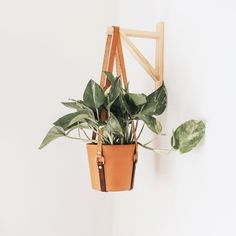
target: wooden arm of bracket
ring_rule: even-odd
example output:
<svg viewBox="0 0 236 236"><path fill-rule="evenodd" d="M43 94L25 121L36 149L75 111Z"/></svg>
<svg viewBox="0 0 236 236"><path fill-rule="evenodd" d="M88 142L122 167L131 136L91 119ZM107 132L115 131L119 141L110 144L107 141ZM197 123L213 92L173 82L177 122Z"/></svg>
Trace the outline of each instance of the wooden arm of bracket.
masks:
<svg viewBox="0 0 236 236"><path fill-rule="evenodd" d="M165 23L162 22L158 23L156 28L156 32L145 31L126 29L120 29L120 34L123 41L125 45L129 50L142 67L155 82L157 87L161 86L163 82L164 53L164 24ZM133 37L142 38L154 39L157 41L156 42L155 68L149 62L133 43L131 41L128 37ZM107 31L108 36L113 34L113 28L109 27Z"/></svg>
<svg viewBox="0 0 236 236"><path fill-rule="evenodd" d="M138 30L124 29L120 29L120 33L124 33L127 37L128 36L140 38L144 38L157 39L159 37L157 33L158 32L142 31ZM113 27L109 27L107 30L107 34L112 35L113 33Z"/></svg>
<svg viewBox="0 0 236 236"><path fill-rule="evenodd" d="M123 41L129 50L139 63L150 76L154 81L158 80L158 76L157 72L153 67L143 55L138 49L129 39L124 33L120 33L121 37L123 40Z"/></svg>

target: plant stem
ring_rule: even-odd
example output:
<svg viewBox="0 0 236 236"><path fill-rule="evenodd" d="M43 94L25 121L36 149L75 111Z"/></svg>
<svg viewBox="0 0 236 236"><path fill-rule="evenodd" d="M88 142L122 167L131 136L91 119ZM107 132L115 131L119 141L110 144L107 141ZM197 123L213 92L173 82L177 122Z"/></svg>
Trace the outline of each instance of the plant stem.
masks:
<svg viewBox="0 0 236 236"><path fill-rule="evenodd" d="M80 138L69 136L66 135L65 137L70 139L79 140L86 142L96 142L97 144L97 140L87 139Z"/></svg>
<svg viewBox="0 0 236 236"><path fill-rule="evenodd" d="M99 113L98 108L96 108L96 112L98 121L100 121Z"/></svg>
<svg viewBox="0 0 236 236"><path fill-rule="evenodd" d="M142 145L146 146L158 138L156 137L152 139L151 140L144 144Z"/></svg>
<svg viewBox="0 0 236 236"><path fill-rule="evenodd" d="M126 143L129 143L129 123L127 119L125 122L126 125L125 126L126 131L125 129L125 137Z"/></svg>
<svg viewBox="0 0 236 236"><path fill-rule="evenodd" d="M144 128L145 124L143 124L141 129L137 137L137 141L139 139Z"/></svg>
<svg viewBox="0 0 236 236"><path fill-rule="evenodd" d="M138 119L136 122L135 131L137 131L138 125Z"/></svg>
<svg viewBox="0 0 236 236"><path fill-rule="evenodd" d="M86 139L90 139L86 132L85 133L84 129L81 129L86 137L88 138Z"/></svg>
<svg viewBox="0 0 236 236"><path fill-rule="evenodd" d="M172 149L156 149L151 147L145 146L147 145L141 144L139 141L138 144L144 148L155 152L159 154L168 154L172 151L174 151L173 147Z"/></svg>
<svg viewBox="0 0 236 236"><path fill-rule="evenodd" d="M109 105L110 101L109 96L107 97L108 107L107 105L108 117L107 117L109 120L110 116L110 103Z"/></svg>

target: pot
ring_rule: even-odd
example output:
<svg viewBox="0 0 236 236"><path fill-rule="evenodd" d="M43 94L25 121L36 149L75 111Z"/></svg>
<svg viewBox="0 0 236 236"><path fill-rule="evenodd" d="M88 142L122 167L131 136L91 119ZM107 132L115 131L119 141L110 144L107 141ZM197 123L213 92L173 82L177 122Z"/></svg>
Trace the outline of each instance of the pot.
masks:
<svg viewBox="0 0 236 236"><path fill-rule="evenodd" d="M124 145L102 145L102 152L104 159L104 166L105 181L106 191L120 191L131 190L133 186L133 182L135 169L134 159L135 151L135 144L126 144ZM97 190L101 191L99 172L97 162L97 144L87 144L87 149L89 165L91 180L92 187Z"/></svg>

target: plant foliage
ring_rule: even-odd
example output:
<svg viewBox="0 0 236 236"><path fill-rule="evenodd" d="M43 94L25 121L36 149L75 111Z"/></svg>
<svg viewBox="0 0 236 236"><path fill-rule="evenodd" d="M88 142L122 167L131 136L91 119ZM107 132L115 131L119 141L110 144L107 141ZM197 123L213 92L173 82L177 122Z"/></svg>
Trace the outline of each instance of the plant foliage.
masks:
<svg viewBox="0 0 236 236"><path fill-rule="evenodd" d="M138 131L138 124L142 123L143 125L138 136L142 133L144 125L150 129L155 134L160 135L162 130L161 124L158 118L165 110L167 105L167 96L166 89L164 84L149 95L132 93L129 92L128 88L123 88L119 77L115 77L110 72L105 72L108 80L110 81L110 86L104 91L95 81L90 80L87 85L83 95L83 100L73 100L61 103L73 111L55 121L54 126L50 129L39 148L41 149L53 140L60 137L64 137L81 140L86 142L97 143L87 133L89 129L93 133L101 135L102 142L105 144L129 144L134 142L133 131L133 127ZM183 154L193 149L200 141L204 135L205 129L205 124L201 121L190 120L178 127L173 133L171 140L171 145L173 150L178 150ZM154 149L145 144L138 143L143 147L157 152L162 149ZM78 136L69 136L74 130L78 130Z"/></svg>

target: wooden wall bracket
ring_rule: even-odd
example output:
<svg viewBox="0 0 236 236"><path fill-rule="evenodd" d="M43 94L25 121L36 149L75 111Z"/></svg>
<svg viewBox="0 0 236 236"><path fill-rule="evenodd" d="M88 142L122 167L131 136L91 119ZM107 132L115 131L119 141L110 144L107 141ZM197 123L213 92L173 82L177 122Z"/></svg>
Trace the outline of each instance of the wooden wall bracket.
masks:
<svg viewBox="0 0 236 236"><path fill-rule="evenodd" d="M127 48L138 62L148 74L155 82L157 88L161 86L163 82L164 57L164 22L159 22L156 26L156 31L154 32L137 30L125 29L121 28L120 31L121 38L123 42ZM129 38L130 37L152 39L156 40L155 59L155 66L152 65L132 42ZM107 31L108 36L109 35L113 35L114 28L113 27L109 27Z"/></svg>

